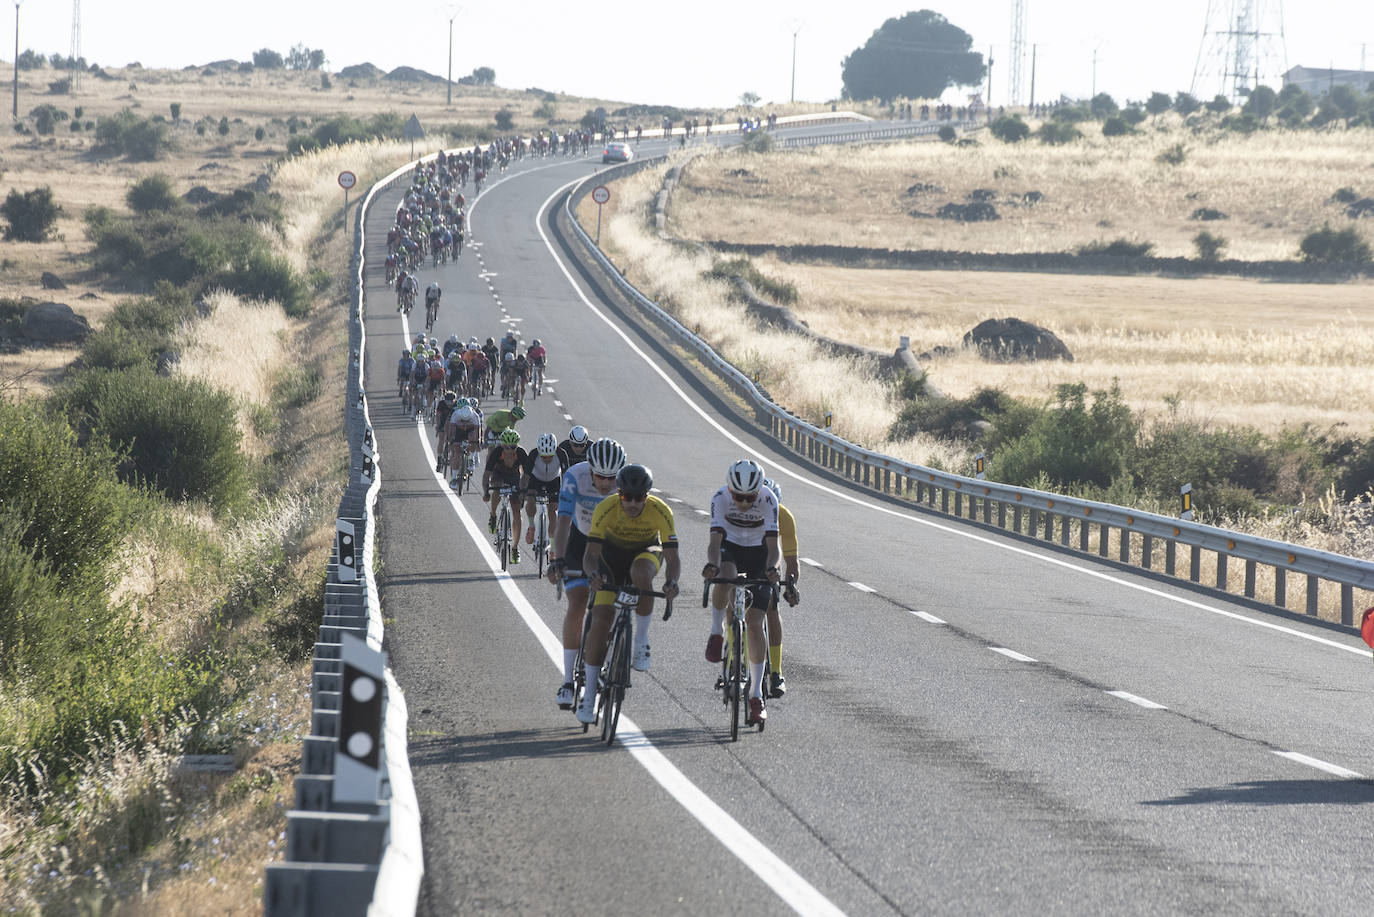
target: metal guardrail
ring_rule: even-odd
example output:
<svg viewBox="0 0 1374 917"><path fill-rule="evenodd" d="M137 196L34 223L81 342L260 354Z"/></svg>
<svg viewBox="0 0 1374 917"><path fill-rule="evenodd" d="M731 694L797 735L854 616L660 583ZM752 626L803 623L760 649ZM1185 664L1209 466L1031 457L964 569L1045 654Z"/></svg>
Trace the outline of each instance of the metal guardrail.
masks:
<svg viewBox="0 0 1374 917"><path fill-rule="evenodd" d="M1305 576L1305 614L1317 617L1322 582L1339 585L1341 624L1354 627L1354 589L1374 591L1374 563L1359 559L1133 509L977 479L916 465L857 446L800 418L773 402L754 382L627 281L572 215L577 205L593 186L667 160L660 156L624 167L613 167L583 181L570 194L564 205L578 241L633 301L723 377L749 402L774 436L805 459L857 483L889 495L901 495L951 515L1022 534L1086 552L1154 570L1156 541L1164 545L1163 573L1178 576L1177 546L1189 548L1188 577L1191 582L1229 593L1230 559L1244 561L1244 597L1257 598L1258 569L1265 566L1274 569L1273 605L1287 609L1287 574ZM820 138L788 138L785 147L824 142L855 142L927 133L943 125L937 122L929 126L852 132ZM1216 554L1212 583L1202 583L1203 550Z"/></svg>
<svg viewBox="0 0 1374 917"><path fill-rule="evenodd" d="M793 137L778 139L777 144L780 148L789 149L828 144L863 142L872 142L891 139L899 139L938 133L941 128L946 127L969 129L979 123L967 121L914 122L904 127L869 129L858 129L842 133L823 135L815 137Z"/></svg>
<svg viewBox="0 0 1374 917"><path fill-rule="evenodd" d="M376 195L410 176L415 164L410 163L373 185L356 213L355 246L351 257L352 295L349 329L351 358L345 393L346 433L350 450L349 482L339 505L335 547L328 562L323 615L312 663L312 734L303 739L302 767L296 782L294 807L288 814L286 862L267 865L263 913L269 917L315 917L319 915L414 915L423 869L419 813L407 757L407 713L402 692L382 659L383 621L372 567L376 548L374 507L380 486L380 461L367 408L363 287L366 214ZM374 671L362 671L350 658L359 658Z"/></svg>

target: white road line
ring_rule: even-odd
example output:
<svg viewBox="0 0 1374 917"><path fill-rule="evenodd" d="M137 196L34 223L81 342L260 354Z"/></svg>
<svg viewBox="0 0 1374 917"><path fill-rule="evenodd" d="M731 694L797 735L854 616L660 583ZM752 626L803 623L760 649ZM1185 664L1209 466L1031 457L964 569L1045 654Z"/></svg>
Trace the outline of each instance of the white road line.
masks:
<svg viewBox="0 0 1374 917"><path fill-rule="evenodd" d="M800 914L844 917L844 912L748 831L708 795L694 784L654 746L631 719L622 713L617 727L617 739L684 810L695 818L733 854L762 880L789 906ZM563 663L562 642L542 620L508 573L500 570L500 563L484 529L480 528L440 474L430 471L438 486L509 600L543 649L556 670L561 674ZM435 458L424 423L417 423L416 428L428 465L432 469Z"/></svg>
<svg viewBox="0 0 1374 917"><path fill-rule="evenodd" d="M559 400L555 399L552 403L557 407L563 407L563 403Z"/></svg>
<svg viewBox="0 0 1374 917"><path fill-rule="evenodd" d="M1010 541L986 536L869 501L811 479L783 465L775 465L778 473L825 493L864 508L908 521L1078 573L1185 606L1362 656L1369 654L1369 647L1351 645L1199 602L1057 557L1022 547ZM587 298L539 225L536 214L536 227L551 255L580 300L599 318L677 394L684 404L728 441L760 461L773 460L734 435L697 403L647 354L613 321ZM576 179L554 191L539 210L540 215L555 198L583 179Z"/></svg>
<svg viewBox="0 0 1374 917"><path fill-rule="evenodd" d="M1038 660L1009 649L1001 647L987 647L992 651L1000 654L1017 661L1030 663L1037 662Z"/></svg>
<svg viewBox="0 0 1374 917"><path fill-rule="evenodd" d="M868 593L876 593L877 590L860 582L848 582L848 585L860 591Z"/></svg>
<svg viewBox="0 0 1374 917"><path fill-rule="evenodd" d="M946 624L944 620L926 612L920 611L913 611L912 614L917 617L932 624Z"/></svg>
<svg viewBox="0 0 1374 917"><path fill-rule="evenodd" d="M805 557L800 557L801 562L813 567L819 568L823 568L823 564L813 559Z"/></svg>
<svg viewBox="0 0 1374 917"><path fill-rule="evenodd" d="M697 514L705 516L710 516L710 512L706 510L702 509L696 509L693 511Z"/></svg>
<svg viewBox="0 0 1374 917"><path fill-rule="evenodd" d="M1364 779L1363 774L1309 756L1294 752L1275 751L1275 755L1303 764L1339 777L1350 779Z"/></svg>
<svg viewBox="0 0 1374 917"><path fill-rule="evenodd" d="M570 414L565 413L562 415L565 421L571 422L573 418Z"/></svg>
<svg viewBox="0 0 1374 917"><path fill-rule="evenodd" d="M1119 698L1146 709L1155 710L1164 710L1168 709L1167 707L1144 698L1124 691L1105 691L1106 694Z"/></svg>
<svg viewBox="0 0 1374 917"><path fill-rule="evenodd" d="M682 499L674 497L667 497L668 501L674 503L683 503Z"/></svg>

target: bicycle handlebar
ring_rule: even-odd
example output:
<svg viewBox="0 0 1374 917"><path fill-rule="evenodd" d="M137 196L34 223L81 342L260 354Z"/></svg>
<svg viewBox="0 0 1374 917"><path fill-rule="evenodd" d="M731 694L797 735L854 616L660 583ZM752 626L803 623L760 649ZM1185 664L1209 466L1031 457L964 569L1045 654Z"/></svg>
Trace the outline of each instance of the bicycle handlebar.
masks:
<svg viewBox="0 0 1374 917"><path fill-rule="evenodd" d="M750 587L755 586L766 586L776 592L780 586L767 579L751 578L742 575L731 578L719 577L713 577L705 579L703 587L702 608L708 607L710 589L711 585L724 585Z"/></svg>

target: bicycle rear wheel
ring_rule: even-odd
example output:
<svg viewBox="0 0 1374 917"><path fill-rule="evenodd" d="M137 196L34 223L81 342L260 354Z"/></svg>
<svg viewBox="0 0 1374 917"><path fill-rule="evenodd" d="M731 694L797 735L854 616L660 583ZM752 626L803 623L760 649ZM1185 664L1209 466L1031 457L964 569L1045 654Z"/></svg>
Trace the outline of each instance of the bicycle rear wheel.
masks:
<svg viewBox="0 0 1374 917"><path fill-rule="evenodd" d="M741 707L743 692L742 662L744 629L738 620L732 620L730 625L731 641L729 652L729 670L727 678L727 688L729 699L730 736L732 741L737 741L741 722Z"/></svg>
<svg viewBox="0 0 1374 917"><path fill-rule="evenodd" d="M500 561L502 572L507 571L510 557L511 527L509 506L504 501L498 521L497 547L500 554Z"/></svg>
<svg viewBox="0 0 1374 917"><path fill-rule="evenodd" d="M547 527L547 510L542 506L536 519L536 527L534 551L536 555L538 575L542 578L545 568L545 562L548 550Z"/></svg>

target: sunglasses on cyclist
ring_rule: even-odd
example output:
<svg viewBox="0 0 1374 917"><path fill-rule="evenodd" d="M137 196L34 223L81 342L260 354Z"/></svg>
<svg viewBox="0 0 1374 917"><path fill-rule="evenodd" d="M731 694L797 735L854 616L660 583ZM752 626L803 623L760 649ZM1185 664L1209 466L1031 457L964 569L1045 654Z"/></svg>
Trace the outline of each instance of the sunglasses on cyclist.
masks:
<svg viewBox="0 0 1374 917"><path fill-rule="evenodd" d="M612 475L604 475L593 473L593 478L596 480L606 482L613 482L616 480L616 476Z"/></svg>
<svg viewBox="0 0 1374 917"><path fill-rule="evenodd" d="M746 505L754 503L757 498L757 494L741 494L731 491L730 494L733 500Z"/></svg>
<svg viewBox="0 0 1374 917"><path fill-rule="evenodd" d="M647 498L647 494L643 493L635 494L628 494L622 491L619 496L622 502L635 503L644 502Z"/></svg>

